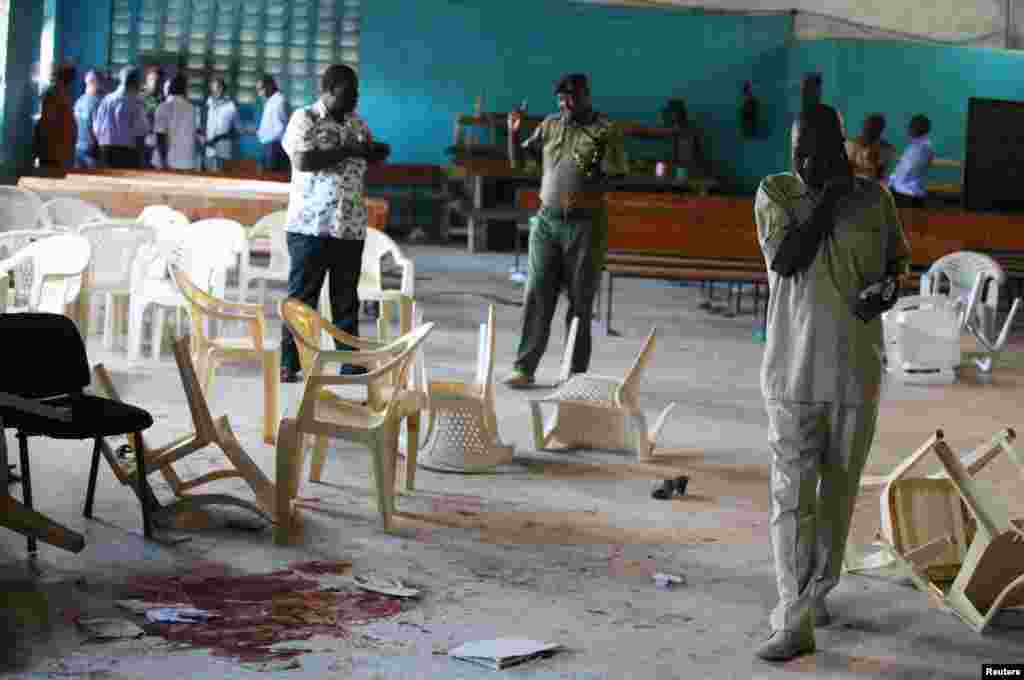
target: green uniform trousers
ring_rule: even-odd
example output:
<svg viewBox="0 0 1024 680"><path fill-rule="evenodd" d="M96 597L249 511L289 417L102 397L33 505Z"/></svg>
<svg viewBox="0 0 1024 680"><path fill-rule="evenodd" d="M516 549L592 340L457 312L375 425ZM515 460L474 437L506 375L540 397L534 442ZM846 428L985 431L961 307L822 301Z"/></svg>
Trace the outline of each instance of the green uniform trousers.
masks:
<svg viewBox="0 0 1024 680"><path fill-rule="evenodd" d="M588 369L591 355L591 321L593 304L607 252L607 214L603 211L564 211L543 207L530 221L528 274L524 297L523 329L514 366L516 370L532 377L547 347L551 323L561 289L565 289L569 302L566 317L566 330L574 316L580 318L571 368L573 373L582 373Z"/></svg>
<svg viewBox="0 0 1024 680"><path fill-rule="evenodd" d="M815 600L824 598L839 582L847 539L862 472L875 435L878 412L877 401L855 406L836 403L809 403L769 400L766 404L770 422L772 459L770 532L780 601L770 616L772 629L795 631L810 625Z"/></svg>

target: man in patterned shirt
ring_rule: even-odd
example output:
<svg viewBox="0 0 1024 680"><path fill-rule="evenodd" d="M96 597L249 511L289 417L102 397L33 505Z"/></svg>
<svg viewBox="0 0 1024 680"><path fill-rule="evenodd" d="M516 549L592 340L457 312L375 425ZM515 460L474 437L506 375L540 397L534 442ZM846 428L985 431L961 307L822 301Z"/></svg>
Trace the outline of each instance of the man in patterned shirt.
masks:
<svg viewBox="0 0 1024 680"><path fill-rule="evenodd" d="M288 295L316 309L325 275L329 274L331 312L335 326L352 335L358 335L358 299L357 288L368 221L367 209L363 200L365 171L369 162L383 162L388 152L384 145L372 145L368 125L354 112L358 98L358 76L348 65L331 65L321 77L321 95L316 103L293 112L281 144L291 160L293 172L286 230L290 261ZM300 366L294 339L285 324L282 330L281 382L298 382ZM342 374L365 373L361 366L344 365ZM355 349L336 342L339 350Z"/></svg>

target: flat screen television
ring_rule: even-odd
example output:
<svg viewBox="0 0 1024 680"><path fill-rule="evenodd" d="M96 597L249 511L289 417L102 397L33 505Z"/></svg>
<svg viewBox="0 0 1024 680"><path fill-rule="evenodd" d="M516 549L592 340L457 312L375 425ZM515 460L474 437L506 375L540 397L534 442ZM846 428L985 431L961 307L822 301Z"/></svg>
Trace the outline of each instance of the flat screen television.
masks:
<svg viewBox="0 0 1024 680"><path fill-rule="evenodd" d="M962 198L965 209L980 211L1024 211L1024 102L978 98L969 98L968 107Z"/></svg>

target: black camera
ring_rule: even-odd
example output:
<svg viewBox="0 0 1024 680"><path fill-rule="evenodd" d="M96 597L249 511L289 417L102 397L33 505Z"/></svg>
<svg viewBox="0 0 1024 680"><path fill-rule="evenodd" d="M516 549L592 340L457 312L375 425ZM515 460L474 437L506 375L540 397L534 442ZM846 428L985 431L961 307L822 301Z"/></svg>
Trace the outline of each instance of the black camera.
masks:
<svg viewBox="0 0 1024 680"><path fill-rule="evenodd" d="M882 279L868 286L860 291L853 309L855 315L865 323L874 320L894 306L898 297L898 279L895 275L889 274Z"/></svg>

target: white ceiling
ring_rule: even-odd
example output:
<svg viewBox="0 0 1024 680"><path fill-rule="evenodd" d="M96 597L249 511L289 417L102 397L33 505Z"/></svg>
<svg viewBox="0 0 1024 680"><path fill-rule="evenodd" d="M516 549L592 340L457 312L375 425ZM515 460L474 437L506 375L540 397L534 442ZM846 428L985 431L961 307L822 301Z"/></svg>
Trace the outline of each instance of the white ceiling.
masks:
<svg viewBox="0 0 1024 680"><path fill-rule="evenodd" d="M673 6L735 12L754 12L798 10L797 32L801 37L830 36L877 38L892 37L916 37L935 40L994 45L1003 45L1006 35L1007 0L983 0L972 2L961 0L859 0L855 2L844 2L840 0L573 0L578 3L647 7ZM1014 23L1024 20L1024 1L1008 0L1021 7L1012 12Z"/></svg>

